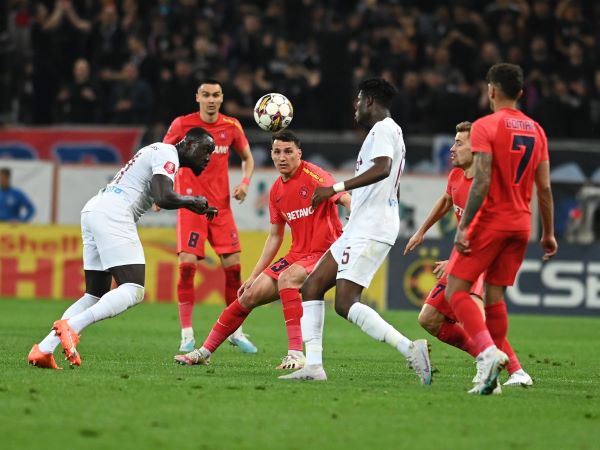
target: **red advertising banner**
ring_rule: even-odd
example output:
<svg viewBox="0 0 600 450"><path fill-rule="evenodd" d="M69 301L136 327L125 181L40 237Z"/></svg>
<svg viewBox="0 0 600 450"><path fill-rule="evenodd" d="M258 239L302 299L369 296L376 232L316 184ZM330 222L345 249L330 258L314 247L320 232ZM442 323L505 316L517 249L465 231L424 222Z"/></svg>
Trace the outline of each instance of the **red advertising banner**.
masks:
<svg viewBox="0 0 600 450"><path fill-rule="evenodd" d="M66 128L12 128L0 129L0 159L39 159L50 160L62 163L88 163L121 164L129 160L139 146L143 131L141 128L106 128L102 127Z"/></svg>

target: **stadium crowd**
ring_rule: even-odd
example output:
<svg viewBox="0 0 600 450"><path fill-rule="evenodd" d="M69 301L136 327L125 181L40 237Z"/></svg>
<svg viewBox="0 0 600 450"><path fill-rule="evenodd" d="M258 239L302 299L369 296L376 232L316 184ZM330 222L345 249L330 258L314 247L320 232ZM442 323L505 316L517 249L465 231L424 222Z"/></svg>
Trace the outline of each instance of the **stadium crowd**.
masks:
<svg viewBox="0 0 600 450"><path fill-rule="evenodd" d="M541 123L551 137L600 137L600 78L598 37L600 33L600 2L577 0L457 0L452 2L429 0L103 0L8 0L0 18L9 25L2 41L4 65L8 69L2 78L2 111L7 122L38 125L71 123L132 124L164 127L176 116L196 109L194 95L199 79L215 78L226 86L223 112L237 117L246 125L252 123L252 107L261 94L271 91L285 92L296 108L295 128L340 130L352 127L351 103L358 81L369 76L383 76L399 88L400 93L393 107L394 118L410 133L449 132L458 119L473 120L488 110L484 76L489 66L502 60L523 66L527 80L522 109Z"/></svg>

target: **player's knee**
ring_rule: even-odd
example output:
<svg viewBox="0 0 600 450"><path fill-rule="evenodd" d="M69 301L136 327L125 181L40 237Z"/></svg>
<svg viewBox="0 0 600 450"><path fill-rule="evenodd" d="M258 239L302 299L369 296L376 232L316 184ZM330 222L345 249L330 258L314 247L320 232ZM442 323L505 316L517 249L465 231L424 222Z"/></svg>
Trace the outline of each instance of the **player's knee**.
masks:
<svg viewBox="0 0 600 450"><path fill-rule="evenodd" d="M337 314L346 319L347 319L349 312L350 306L352 305L347 304L347 303L336 300L335 305L335 310Z"/></svg>
<svg viewBox="0 0 600 450"><path fill-rule="evenodd" d="M435 318L430 312L425 309L422 309L418 316L418 322L422 328L432 335L436 335L439 328L439 325L435 319Z"/></svg>
<svg viewBox="0 0 600 450"><path fill-rule="evenodd" d="M132 307L142 302L144 297L145 290L144 286L132 283L125 283L120 286L122 290L126 291L128 302L128 308Z"/></svg>
<svg viewBox="0 0 600 450"><path fill-rule="evenodd" d="M251 288L247 290L246 290L238 300L239 302L244 308L249 309L253 309L258 305L259 299L254 293Z"/></svg>
<svg viewBox="0 0 600 450"><path fill-rule="evenodd" d="M314 278L309 277L305 281L302 286L300 290L303 300L316 300L323 299L323 295L317 281L316 283Z"/></svg>
<svg viewBox="0 0 600 450"><path fill-rule="evenodd" d="M184 286L193 285L193 280L195 275L196 269L196 263L187 262L183 262L179 264L179 285Z"/></svg>

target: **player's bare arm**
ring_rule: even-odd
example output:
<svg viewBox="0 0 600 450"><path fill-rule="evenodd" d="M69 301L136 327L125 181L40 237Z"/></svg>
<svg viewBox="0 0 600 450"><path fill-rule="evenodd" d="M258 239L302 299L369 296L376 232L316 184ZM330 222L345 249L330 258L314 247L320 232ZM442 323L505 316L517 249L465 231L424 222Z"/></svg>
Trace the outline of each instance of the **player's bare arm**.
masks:
<svg viewBox="0 0 600 450"><path fill-rule="evenodd" d="M404 250L403 255L407 255L408 254L422 244L426 232L436 223L449 212L453 205L452 198L446 191L436 202L424 222L409 240Z"/></svg>
<svg viewBox="0 0 600 450"><path fill-rule="evenodd" d="M552 193L550 185L550 170L548 161L543 161L537 166L535 174L535 179L538 201L538 206L540 211L542 224L542 236L540 242L544 252L543 260L548 260L556 254L558 247L554 234L554 210Z"/></svg>
<svg viewBox="0 0 600 450"><path fill-rule="evenodd" d="M186 208L198 214L206 214L210 221L217 213L216 208L209 206L206 198L201 196L182 196L176 193L173 189L173 182L169 177L160 174L156 174L152 176L151 186L152 194L156 205L162 209L173 209Z"/></svg>
<svg viewBox="0 0 600 450"><path fill-rule="evenodd" d="M286 225L277 223L279 224L272 224L262 252L249 278L243 283L238 291L238 297L241 297L244 291L250 287L254 281L268 266L272 262L280 248L283 242L285 226Z"/></svg>
<svg viewBox="0 0 600 450"><path fill-rule="evenodd" d="M370 185L375 183L388 177L390 173L392 165L392 159L389 157L378 157L373 160L374 165L363 173L344 182L344 190L350 190ZM323 201L328 199L336 193L332 185L328 187L317 187L312 197L312 207L314 209Z"/></svg>
<svg viewBox="0 0 600 450"><path fill-rule="evenodd" d="M240 204L245 200L248 190L249 182L252 176L254 169L254 160L248 144L239 152L240 157L242 161L242 168L243 178L240 184L235 187L232 197L239 201Z"/></svg>
<svg viewBox="0 0 600 450"><path fill-rule="evenodd" d="M475 172L473 181L462 218L458 226L454 243L458 251L465 254L470 252L469 243L466 237L467 230L473 219L479 210L483 202L486 197L490 186L492 162L492 154L483 152L475 152L473 163L475 167Z"/></svg>

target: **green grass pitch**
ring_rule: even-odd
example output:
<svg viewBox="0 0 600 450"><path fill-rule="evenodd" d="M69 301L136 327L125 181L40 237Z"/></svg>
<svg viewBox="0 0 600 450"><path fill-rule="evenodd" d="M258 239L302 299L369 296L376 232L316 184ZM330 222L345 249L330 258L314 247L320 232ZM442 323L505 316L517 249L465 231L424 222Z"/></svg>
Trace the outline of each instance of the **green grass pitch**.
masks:
<svg viewBox="0 0 600 450"><path fill-rule="evenodd" d="M598 318L512 316L510 337L525 369L535 378L534 388L505 388L503 395L484 397L466 395L476 368L467 355L432 339L432 361L437 370L432 387L422 387L399 354L384 344L373 341L354 326L341 319L328 307L325 330L325 365L330 380L324 383L278 381L279 372L273 369L285 352L286 340L281 310L278 304L257 309L243 326L259 347L258 355L245 355L226 344L213 356L212 366L176 366L171 359L179 343L177 308L174 304L141 305L119 317L93 325L84 331L79 347L83 360L82 367L60 371L42 370L28 366L25 358L32 344L42 338L69 303L53 301L21 301L0 299L1 374L0 379L0 447L4 449L371 449L597 449L600 441L600 364ZM383 316L411 338L425 337L413 313L387 312ZM197 339L201 341L220 312L220 307L200 305L194 310Z"/></svg>

